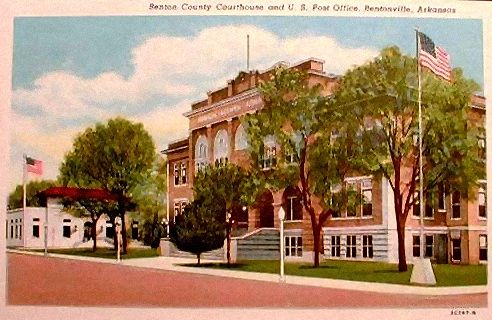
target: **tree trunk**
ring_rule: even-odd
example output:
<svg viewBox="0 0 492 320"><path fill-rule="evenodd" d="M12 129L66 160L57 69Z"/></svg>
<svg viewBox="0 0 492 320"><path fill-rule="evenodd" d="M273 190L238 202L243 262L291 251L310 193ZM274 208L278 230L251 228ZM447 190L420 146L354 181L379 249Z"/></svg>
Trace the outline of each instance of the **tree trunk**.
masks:
<svg viewBox="0 0 492 320"><path fill-rule="evenodd" d="M93 217L92 219L91 232L91 236L93 240L93 246L92 250L94 253L97 249L97 219L96 221Z"/></svg>
<svg viewBox="0 0 492 320"><path fill-rule="evenodd" d="M200 258L201 254L199 252L197 255L197 265L200 266Z"/></svg>
<svg viewBox="0 0 492 320"><path fill-rule="evenodd" d="M316 225L313 229L313 234L314 240L313 238L314 252L314 266L315 268L319 267L319 263L320 263L319 259L320 243L320 232L321 228L320 225Z"/></svg>
<svg viewBox="0 0 492 320"><path fill-rule="evenodd" d="M398 268L399 272L403 272L407 271L406 255L405 248L405 223L400 221L400 219L397 211L397 224L398 246Z"/></svg>
<svg viewBox="0 0 492 320"><path fill-rule="evenodd" d="M125 210L123 209L121 214L122 228L121 226L122 244L122 253L125 254L127 253L127 237L125 221L124 217L125 215Z"/></svg>

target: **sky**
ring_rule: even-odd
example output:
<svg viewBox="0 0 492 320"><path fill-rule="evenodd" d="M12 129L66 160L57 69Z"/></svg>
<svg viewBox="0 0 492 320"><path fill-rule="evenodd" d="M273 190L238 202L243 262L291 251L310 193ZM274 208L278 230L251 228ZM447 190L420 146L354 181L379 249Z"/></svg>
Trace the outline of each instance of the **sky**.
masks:
<svg viewBox="0 0 492 320"><path fill-rule="evenodd" d="M481 20L341 17L181 16L114 16L110 17L19 17L14 20L13 79L11 119L10 189L22 182L22 154L44 161L45 169L42 179L55 179L64 156L72 147L73 139L86 128L119 115L143 124L154 140L158 152L166 147L169 142L188 135L188 121L182 114L190 109L192 103L206 98L206 92L223 87L242 70L246 69L246 37L250 34L250 69L266 70L280 60L293 63L312 57L324 59L326 72L340 75L353 66L361 64L375 57L382 48L396 44L406 54L415 55L415 26L425 33L450 54L452 67L462 67L466 76L483 86L483 36Z"/></svg>

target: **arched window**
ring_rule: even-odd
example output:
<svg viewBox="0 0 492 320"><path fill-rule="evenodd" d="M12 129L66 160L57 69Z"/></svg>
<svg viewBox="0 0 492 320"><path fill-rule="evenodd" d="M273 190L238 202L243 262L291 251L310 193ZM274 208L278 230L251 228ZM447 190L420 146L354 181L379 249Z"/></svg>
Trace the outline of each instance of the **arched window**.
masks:
<svg viewBox="0 0 492 320"><path fill-rule="evenodd" d="M228 137L227 131L223 129L218 131L215 137L214 144L214 160L217 165L222 165L228 162L228 149L229 148Z"/></svg>
<svg viewBox="0 0 492 320"><path fill-rule="evenodd" d="M235 138L235 150L243 150L247 148L248 146L248 144L246 132L242 124L240 125L239 125L236 131Z"/></svg>
<svg viewBox="0 0 492 320"><path fill-rule="evenodd" d="M196 171L198 171L205 167L208 163L208 145L207 138L203 135L201 135L197 140L195 147L195 165Z"/></svg>

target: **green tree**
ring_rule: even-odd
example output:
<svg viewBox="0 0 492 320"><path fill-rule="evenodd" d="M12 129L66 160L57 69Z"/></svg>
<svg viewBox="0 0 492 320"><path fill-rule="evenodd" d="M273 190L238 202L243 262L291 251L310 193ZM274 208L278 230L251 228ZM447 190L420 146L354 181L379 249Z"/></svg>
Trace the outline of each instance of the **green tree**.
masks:
<svg viewBox="0 0 492 320"><path fill-rule="evenodd" d="M319 253L321 249L321 229L329 217L340 212L347 203L354 203L355 192L343 187L343 182L350 172L357 149L351 147L351 134L354 130L348 122L344 122L339 111L326 112L331 106L323 95L321 85L309 86L306 72L277 67L270 81L263 83L260 88L265 105L258 113L246 116L244 122L248 136L252 166L250 184L253 190L281 190L289 186L297 188L301 195L301 202L310 219L313 237L314 253L314 266L319 267ZM332 139L335 132L338 138Z"/></svg>
<svg viewBox="0 0 492 320"><path fill-rule="evenodd" d="M417 62L415 58L402 55L397 47L383 49L380 56L368 63L350 70L340 80L339 89L335 93L330 103L333 109L339 110L347 122L357 123L360 129L354 140L362 152L357 164L361 170L375 174L382 174L388 181L394 194L398 240L399 264L399 271L407 271L404 240L405 236L405 224L411 208L418 203L419 181L418 120L418 83ZM473 92L479 88L473 81L465 79L459 69L454 69L451 83L436 78L433 74L426 72L422 75L422 108L423 130L422 140L423 154L423 194L431 194L445 184L448 192L459 191L470 196L478 179L484 177L483 162L478 157L478 135L480 130L475 123L469 120L470 102Z"/></svg>
<svg viewBox="0 0 492 320"><path fill-rule="evenodd" d="M164 229L161 223L166 216L166 204L164 195L166 191L166 169L167 161L159 156L156 156L152 169L142 183L141 183L132 190L133 200L137 205L141 232L144 244L149 245L153 248L157 248L160 242L160 238L164 235Z"/></svg>
<svg viewBox="0 0 492 320"><path fill-rule="evenodd" d="M41 180L39 181L32 181L26 184L26 205L29 207L38 207L42 205L40 199L36 196L39 192L56 185L56 182L51 180ZM23 207L23 185L17 185L14 191L9 194L7 206L9 210Z"/></svg>
<svg viewBox="0 0 492 320"><path fill-rule="evenodd" d="M170 239L176 245L178 249L195 254L197 257L197 262L200 266L200 258L202 253L223 247L225 236L224 212L223 210L224 206L217 201L211 201L212 199L201 198L187 205L183 213L175 217L175 223L170 233Z"/></svg>
<svg viewBox="0 0 492 320"><path fill-rule="evenodd" d="M93 127L88 128L75 139L72 150L65 157L60 174L60 179L66 186L102 188L118 196L118 200L115 207L103 205L105 211L112 217L113 222L117 215L122 219L123 252L126 252L127 242L125 222L125 214L129 207L128 199L132 201L132 190L145 181L148 176L155 158L155 147L152 139L141 123L134 123L122 118L114 118L104 124L98 123Z"/></svg>
<svg viewBox="0 0 492 320"><path fill-rule="evenodd" d="M233 220L238 219L236 215L237 211L233 208L241 208L249 203L251 193L248 188L249 184L248 180L249 178L247 172L239 166L229 163L218 166L209 166L199 171L195 178L193 188L196 199L207 199L202 203L205 205L214 201L224 206L223 210L224 214L220 219L225 224L227 241L226 250L227 261L228 267L230 264L230 253L231 231Z"/></svg>

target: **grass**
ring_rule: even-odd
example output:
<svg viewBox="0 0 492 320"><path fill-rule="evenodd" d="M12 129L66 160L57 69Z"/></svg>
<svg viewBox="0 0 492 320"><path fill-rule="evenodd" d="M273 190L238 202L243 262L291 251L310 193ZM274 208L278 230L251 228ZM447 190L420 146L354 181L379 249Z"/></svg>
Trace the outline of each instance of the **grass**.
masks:
<svg viewBox="0 0 492 320"><path fill-rule="evenodd" d="M72 249L49 249L47 253L60 254L83 256L112 259L116 259L116 252L114 249L104 248L97 248L96 252L92 252L92 248L76 248ZM155 257L160 255L156 249L147 248L128 248L126 254L121 254L121 259L127 259L142 258ZM40 252L44 252L44 250L35 250L33 251Z"/></svg>
<svg viewBox="0 0 492 320"><path fill-rule="evenodd" d="M285 268L285 274L290 275L323 278L369 282L397 284L410 284L410 278L412 270L412 265L408 265L408 271L404 272L398 272L398 268L396 264L392 264L376 262L364 262L348 261L330 260L321 263L319 268L313 268L311 264L290 263L286 263ZM434 270L436 277L437 286L457 286L480 285L486 285L487 281L486 276L486 265L433 265ZM248 261L242 262L232 265L230 269L234 270L267 273L279 273L279 261L257 261ZM209 263L201 265L203 267L228 269L226 263Z"/></svg>
<svg viewBox="0 0 492 320"><path fill-rule="evenodd" d="M487 285L487 265L457 265L439 264L437 265L433 265L434 272L436 277L436 281L439 286L456 286L479 285Z"/></svg>

